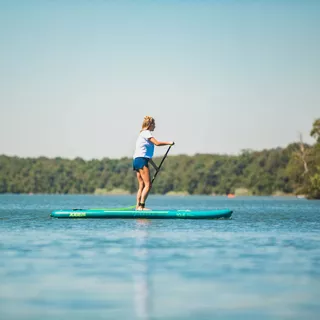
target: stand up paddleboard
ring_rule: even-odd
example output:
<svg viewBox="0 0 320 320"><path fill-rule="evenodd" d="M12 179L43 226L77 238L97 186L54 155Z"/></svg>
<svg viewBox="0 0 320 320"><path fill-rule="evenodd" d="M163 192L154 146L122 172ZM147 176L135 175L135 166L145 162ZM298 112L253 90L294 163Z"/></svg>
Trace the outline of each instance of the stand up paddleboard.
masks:
<svg viewBox="0 0 320 320"><path fill-rule="evenodd" d="M223 210L210 210L206 211L188 210L146 210L142 211L132 210L128 210L122 211L123 210L86 209L72 209L70 210L56 210L51 213L51 217L60 218L102 218L113 219L117 218L124 219L189 219L227 219L231 217L232 211L227 209Z"/></svg>
<svg viewBox="0 0 320 320"><path fill-rule="evenodd" d="M135 206L131 206L131 207L123 209L116 209L118 208L110 209L82 209L60 210L56 210L51 213L51 217L60 218L105 218L110 219L114 218L123 219L193 219L227 219L231 217L232 211L228 209L222 210L210 210L206 211L190 210L146 210L142 211L134 210ZM151 183L153 183L160 169L172 146L170 145L165 154L159 166L155 167L156 171L154 176Z"/></svg>

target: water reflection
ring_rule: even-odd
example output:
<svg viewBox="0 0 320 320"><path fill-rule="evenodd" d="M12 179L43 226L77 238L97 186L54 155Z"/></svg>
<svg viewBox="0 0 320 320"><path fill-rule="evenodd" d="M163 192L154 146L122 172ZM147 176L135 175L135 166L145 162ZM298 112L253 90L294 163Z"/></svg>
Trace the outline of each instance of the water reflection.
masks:
<svg viewBox="0 0 320 320"><path fill-rule="evenodd" d="M135 308L136 318L139 319L147 320L151 318L151 287L150 270L149 266L150 260L148 254L148 228L151 221L145 220L136 220L135 244L134 251L135 261L133 273L135 278L133 278L134 284Z"/></svg>

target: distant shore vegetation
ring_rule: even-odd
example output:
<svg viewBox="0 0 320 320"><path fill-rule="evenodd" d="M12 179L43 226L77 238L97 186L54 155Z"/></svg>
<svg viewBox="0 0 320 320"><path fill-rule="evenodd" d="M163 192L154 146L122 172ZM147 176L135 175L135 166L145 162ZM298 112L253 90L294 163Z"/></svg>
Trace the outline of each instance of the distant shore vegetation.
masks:
<svg viewBox="0 0 320 320"><path fill-rule="evenodd" d="M198 194L213 195L232 195L236 196L269 195L279 196L284 195L290 195L315 199L320 199L320 118L314 121L310 134L316 141L311 145L304 143L301 136L299 141L290 144L284 148L277 148L258 151L250 150L244 150L238 155L205 154L168 156L152 188L151 193L181 196ZM132 169L132 162L131 158L113 159L106 158L99 160L95 159L86 161L80 158L73 159L53 158L40 157L36 158L24 158L0 155L0 193L26 193L34 194L38 193L55 194L95 194L99 195L116 194L134 194L137 190L137 185L135 173ZM155 163L160 163L161 158L154 158Z"/></svg>

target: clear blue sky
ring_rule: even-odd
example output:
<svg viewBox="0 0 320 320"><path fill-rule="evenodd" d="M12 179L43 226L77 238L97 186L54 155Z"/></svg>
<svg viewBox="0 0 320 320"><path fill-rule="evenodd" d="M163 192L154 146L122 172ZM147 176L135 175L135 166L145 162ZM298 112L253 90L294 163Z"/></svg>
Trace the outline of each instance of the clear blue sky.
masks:
<svg viewBox="0 0 320 320"><path fill-rule="evenodd" d="M155 116L157 126L154 136L160 140L174 140L176 144L172 154L219 153L237 154L243 149L260 149L284 146L298 139L298 132L302 132L306 142L312 143L309 133L314 119L320 116L320 1L196 0L151 0L147 1L67 0L0 0L0 154L27 156L102 158L132 157L135 141L145 114ZM156 155L162 155L166 149L157 147Z"/></svg>

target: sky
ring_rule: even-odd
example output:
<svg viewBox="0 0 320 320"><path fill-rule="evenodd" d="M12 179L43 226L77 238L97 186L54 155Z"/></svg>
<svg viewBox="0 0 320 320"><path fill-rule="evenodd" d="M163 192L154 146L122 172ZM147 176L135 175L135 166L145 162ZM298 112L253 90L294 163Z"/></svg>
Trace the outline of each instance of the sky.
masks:
<svg viewBox="0 0 320 320"><path fill-rule="evenodd" d="M226 154L238 154L244 149L259 150L286 146L297 140L301 132L306 143L314 143L309 134L314 120L320 117L320 1L250 0L147 0L118 1L104 0L0 0L0 154L24 157L53 157L94 159L132 157L144 115L152 115L156 121L155 138L161 141L176 141L171 153L193 155L197 153ZM163 156L167 147L156 147L155 156Z"/></svg>

